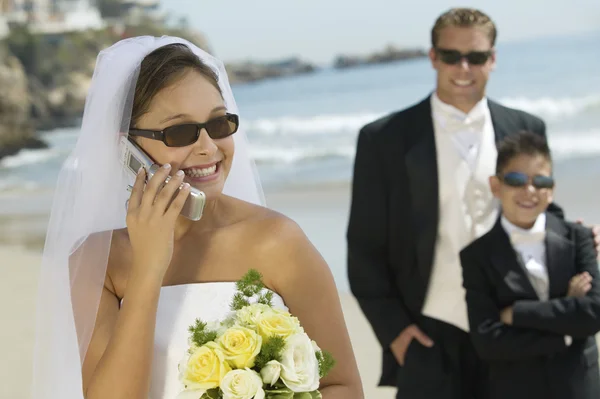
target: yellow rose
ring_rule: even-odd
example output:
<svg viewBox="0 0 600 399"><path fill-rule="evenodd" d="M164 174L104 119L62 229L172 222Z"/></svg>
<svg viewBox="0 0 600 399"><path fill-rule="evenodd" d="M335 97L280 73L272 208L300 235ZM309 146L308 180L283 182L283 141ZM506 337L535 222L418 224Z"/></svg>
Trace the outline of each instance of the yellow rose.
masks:
<svg viewBox="0 0 600 399"><path fill-rule="evenodd" d="M286 338L293 334L304 332L297 318L285 311L277 309L270 309L259 314L256 319L256 327L260 335L265 339L267 339L272 336L279 336L283 338Z"/></svg>
<svg viewBox="0 0 600 399"><path fill-rule="evenodd" d="M239 326L235 326L228 329L218 338L217 342L221 347L225 358L233 368L239 369L250 368L254 366L256 357L260 352L262 345L262 337L251 329Z"/></svg>
<svg viewBox="0 0 600 399"><path fill-rule="evenodd" d="M223 378L231 369L225 358L222 350L220 346L214 342L210 342L198 348L195 348L191 354L187 355L180 365L180 379L187 389L197 390L201 389L205 390L215 388L219 386Z"/></svg>

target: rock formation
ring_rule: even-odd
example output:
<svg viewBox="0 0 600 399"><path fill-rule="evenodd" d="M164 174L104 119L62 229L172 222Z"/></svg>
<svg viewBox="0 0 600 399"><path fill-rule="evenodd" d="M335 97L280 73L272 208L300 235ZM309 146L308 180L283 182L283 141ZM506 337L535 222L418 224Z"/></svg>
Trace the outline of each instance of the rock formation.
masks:
<svg viewBox="0 0 600 399"><path fill-rule="evenodd" d="M36 137L30 114L31 106L28 90L28 81L23 66L17 58L9 53L6 47L0 44L0 158L15 154L23 148L46 148L45 144Z"/></svg>
<svg viewBox="0 0 600 399"><path fill-rule="evenodd" d="M227 64L226 69L232 84L239 83L253 82L266 79L311 73L318 69L313 65L303 61L298 58L290 58L279 61L266 63L250 62L246 62Z"/></svg>
<svg viewBox="0 0 600 399"><path fill-rule="evenodd" d="M334 62L334 68L339 69L344 69L363 65L387 63L391 62L408 60L427 57L427 53L425 50L416 48L406 49L400 49L393 46L389 46L382 51L365 56L361 56L341 55L337 57Z"/></svg>

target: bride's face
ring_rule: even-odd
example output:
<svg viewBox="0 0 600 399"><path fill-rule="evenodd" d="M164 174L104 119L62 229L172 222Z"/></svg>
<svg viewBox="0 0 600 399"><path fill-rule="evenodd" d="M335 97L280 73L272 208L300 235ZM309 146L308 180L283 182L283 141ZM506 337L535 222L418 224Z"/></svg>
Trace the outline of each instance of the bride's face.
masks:
<svg viewBox="0 0 600 399"><path fill-rule="evenodd" d="M214 199L222 192L224 184L230 170L234 153L234 141L232 136L220 139L211 139L205 129L202 129L199 138L195 143L182 147L168 147L161 141L137 136L138 143L160 165L167 163L171 164L173 173L180 169L186 173L185 181L204 192L208 199ZM205 77L194 71L190 71L174 84L159 91L152 100L147 113L140 117L135 128L160 131L171 126L188 123L204 123L212 119L226 114L225 104L220 93Z"/></svg>

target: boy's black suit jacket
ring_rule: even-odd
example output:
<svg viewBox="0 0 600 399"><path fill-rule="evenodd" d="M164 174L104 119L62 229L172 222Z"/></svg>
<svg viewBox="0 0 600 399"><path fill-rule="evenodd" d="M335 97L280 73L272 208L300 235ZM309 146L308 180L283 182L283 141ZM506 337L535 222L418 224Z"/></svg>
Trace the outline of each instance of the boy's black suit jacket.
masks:
<svg viewBox="0 0 600 399"><path fill-rule="evenodd" d="M598 351L594 335L600 330L600 281L594 241L590 230L580 225L568 222L548 213L546 221L545 251L549 282L549 301L540 301L527 276L525 266L511 244L510 239L499 219L490 231L463 249L460 253L468 308L471 338L480 356L490 363L491 399L545 399L549 398L572 399L600 399L600 377L598 365ZM585 297L566 297L570 278L585 271L593 277L592 287ZM513 324L507 325L500 321L500 312L508 306L513 306ZM572 336L572 345L567 346L565 336Z"/></svg>

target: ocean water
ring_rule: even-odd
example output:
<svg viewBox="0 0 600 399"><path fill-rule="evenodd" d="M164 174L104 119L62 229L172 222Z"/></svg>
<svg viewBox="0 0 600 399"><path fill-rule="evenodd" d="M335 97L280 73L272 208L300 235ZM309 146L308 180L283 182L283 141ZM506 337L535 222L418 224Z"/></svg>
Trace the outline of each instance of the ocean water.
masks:
<svg viewBox="0 0 600 399"><path fill-rule="evenodd" d="M427 59L369 66L341 71L326 69L314 74L233 86L240 112L263 183L267 188L346 181L350 179L358 128L375 118L418 102L431 92L434 86L434 72ZM588 171L600 169L600 161L596 162L600 151L600 55L598 48L600 33L574 37L547 38L498 46L498 65L490 79L488 93L490 97L504 104L534 113L544 118L547 123L550 142L558 167L580 172L579 163L584 162ZM24 152L0 160L0 193L52 189L63 161L77 140L78 128L71 128L39 133L50 145L50 149Z"/></svg>

